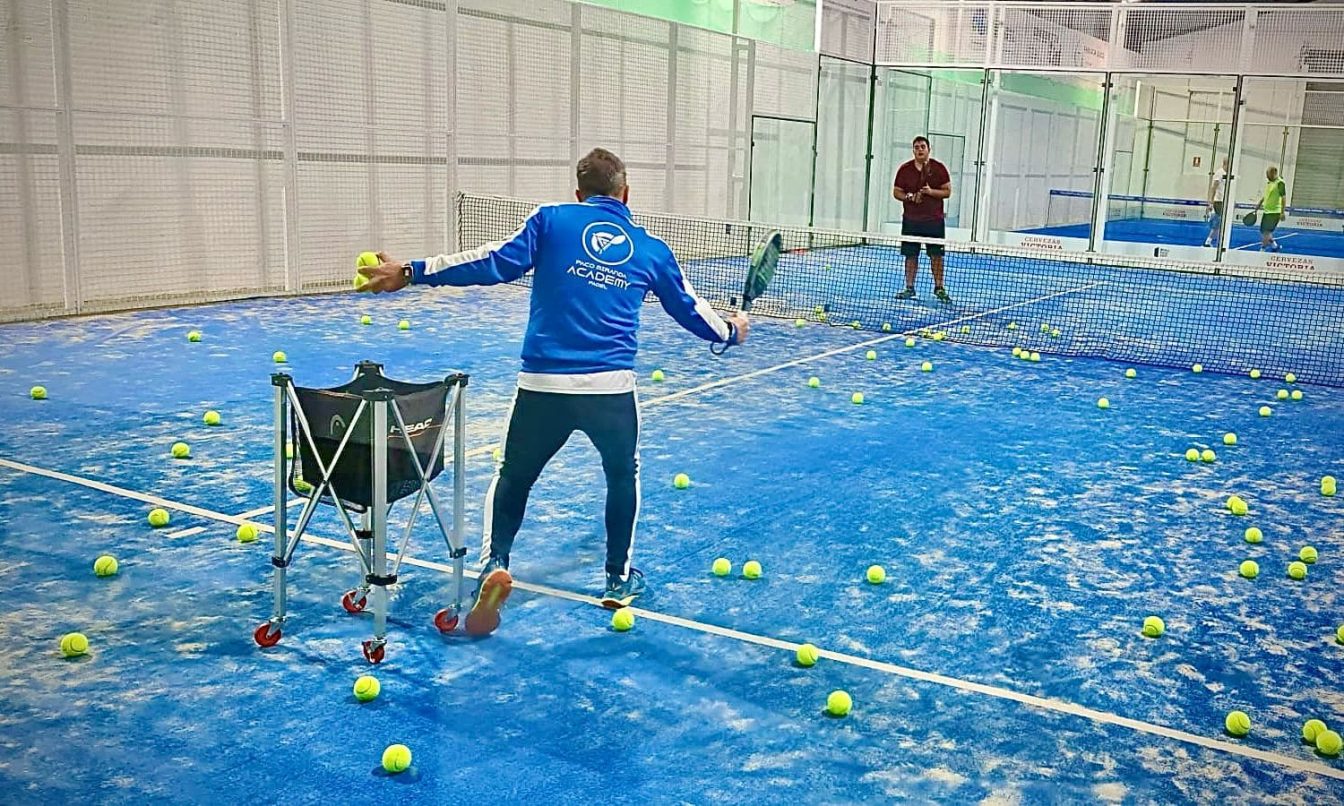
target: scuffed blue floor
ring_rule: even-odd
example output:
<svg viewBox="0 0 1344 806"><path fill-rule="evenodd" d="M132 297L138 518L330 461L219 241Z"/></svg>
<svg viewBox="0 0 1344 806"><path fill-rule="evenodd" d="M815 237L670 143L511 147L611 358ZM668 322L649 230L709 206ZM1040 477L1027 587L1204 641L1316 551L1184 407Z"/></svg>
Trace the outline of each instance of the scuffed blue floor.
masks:
<svg viewBox="0 0 1344 806"><path fill-rule="evenodd" d="M641 606L663 614L1062 701L1340 771L1344 761L1317 758L1297 737L1308 717L1344 728L1344 649L1332 636L1344 619L1344 500L1318 494L1321 475L1344 476L1344 403L1336 389L1302 384L1303 402L1274 400L1282 381L1142 366L1126 381L1121 363L1049 356L1030 364L1002 349L893 339L846 352L878 334L760 319L748 347L719 358L648 306L639 375L663 368L665 383L641 382L643 500L635 553L653 588ZM292 617L280 646L259 651L250 632L270 614L270 537L239 545L229 524L176 511L170 528L151 530L145 502L0 465L0 578L8 591L0 716L0 790L6 803L330 802L353 797L423 803L1059 802L1344 801L1344 780L834 660L801 670L788 651L645 617L627 634L611 632L608 611L566 599L517 591L498 634L480 642L439 635L430 618L449 598L447 575L404 565L378 701L359 705L351 694L369 618L344 614L337 600L360 576L350 553L301 544L291 578ZM468 544L478 543L483 497L514 382L527 298L517 288L258 301L1 327L8 349L0 359L0 457L230 515L270 504L271 352L284 349L300 385L343 383L358 359L382 360L393 378L424 381L457 368L468 372ZM595 594L601 575L603 483L595 451L579 436L557 457L535 488L512 567L521 581ZM763 579L715 578L707 570L716 556L763 562ZM412 771L389 777L377 767L382 748L397 741L412 747ZM835 349L836 354L663 402L661 397ZM421 517L409 555L444 562L445 548ZM1222 735L1223 714L1237 707L1252 715L1253 733L1239 742ZM1307 543L1321 552L1305 582L1288 580L1285 567ZM90 636L89 657L61 660L56 644L71 629ZM843 720L821 714L828 691L850 691L855 711ZM99 580L90 565L103 552L119 557L120 575ZM342 539L336 515L322 509L313 533ZM1251 515L1234 519L1222 506L1232 492L1250 501ZM1163 639L1138 635L1148 614L1167 620ZM1190 446L1217 450L1212 466L1184 461ZM874 562L890 573L881 587L862 581ZM1258 559L1260 579L1238 578L1238 563ZM175 440L191 442L191 460L168 458ZM207 407L223 413L221 428L200 424ZM1240 537L1253 524L1266 534L1254 547ZM672 489L675 472L693 476L690 490ZM46 385L50 400L27 399L34 383Z"/></svg>

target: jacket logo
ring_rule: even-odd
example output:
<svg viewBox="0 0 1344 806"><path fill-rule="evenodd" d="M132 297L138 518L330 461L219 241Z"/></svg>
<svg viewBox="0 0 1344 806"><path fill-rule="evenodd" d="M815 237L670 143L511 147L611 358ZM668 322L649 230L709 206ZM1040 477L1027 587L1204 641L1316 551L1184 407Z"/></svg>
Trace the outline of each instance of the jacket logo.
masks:
<svg viewBox="0 0 1344 806"><path fill-rule="evenodd" d="M582 235L583 248L589 257L596 262L609 266L616 266L625 263L633 256L634 246L632 239L619 225L611 222L594 222L585 228Z"/></svg>

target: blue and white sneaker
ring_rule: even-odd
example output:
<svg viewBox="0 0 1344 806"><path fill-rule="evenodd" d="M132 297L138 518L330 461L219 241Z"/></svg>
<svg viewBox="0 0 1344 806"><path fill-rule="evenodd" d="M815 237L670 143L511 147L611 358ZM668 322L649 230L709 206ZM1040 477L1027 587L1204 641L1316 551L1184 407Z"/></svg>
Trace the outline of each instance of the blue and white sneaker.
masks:
<svg viewBox="0 0 1344 806"><path fill-rule="evenodd" d="M469 635L482 636L491 634L500 624L500 610L511 593L512 578L506 566L506 561L492 556L480 572L474 603L465 620L465 630Z"/></svg>
<svg viewBox="0 0 1344 806"><path fill-rule="evenodd" d="M606 608L615 610L630 605L634 599L646 591L646 583L643 574L637 569L631 568L628 577L623 581L619 575L608 573L606 587L601 603Z"/></svg>

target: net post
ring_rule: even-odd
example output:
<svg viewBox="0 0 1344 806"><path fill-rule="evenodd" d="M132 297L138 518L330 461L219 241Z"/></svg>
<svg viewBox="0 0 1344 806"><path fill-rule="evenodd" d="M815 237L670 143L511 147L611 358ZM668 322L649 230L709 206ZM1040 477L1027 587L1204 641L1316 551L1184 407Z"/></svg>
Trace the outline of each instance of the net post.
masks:
<svg viewBox="0 0 1344 806"><path fill-rule="evenodd" d="M1115 105L1113 101L1113 73L1107 72L1104 76L1102 86L1103 93L1101 114L1102 124L1098 139L1094 176L1092 222L1090 229L1088 243L1088 251L1095 252L1100 242L1104 240L1105 228L1107 217L1111 172L1107 170L1108 154L1114 139L1116 123Z"/></svg>

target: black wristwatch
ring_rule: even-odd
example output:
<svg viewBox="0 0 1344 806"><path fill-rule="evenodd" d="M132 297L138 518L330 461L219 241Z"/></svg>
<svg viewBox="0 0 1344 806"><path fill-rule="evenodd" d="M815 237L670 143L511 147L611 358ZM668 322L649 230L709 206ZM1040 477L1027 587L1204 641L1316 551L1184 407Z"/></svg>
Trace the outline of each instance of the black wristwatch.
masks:
<svg viewBox="0 0 1344 806"><path fill-rule="evenodd" d="M412 263L408 261L401 265L402 274L408 285L413 282L414 273Z"/></svg>

